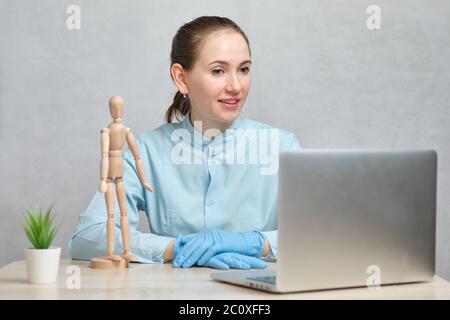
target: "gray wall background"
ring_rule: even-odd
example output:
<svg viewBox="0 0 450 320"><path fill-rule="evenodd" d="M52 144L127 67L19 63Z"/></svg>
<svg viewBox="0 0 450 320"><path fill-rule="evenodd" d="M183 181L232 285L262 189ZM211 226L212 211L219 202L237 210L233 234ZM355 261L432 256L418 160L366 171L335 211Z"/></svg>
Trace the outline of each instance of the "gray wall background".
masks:
<svg viewBox="0 0 450 320"><path fill-rule="evenodd" d="M250 38L254 60L252 88L245 109L244 116L294 131L306 148L435 148L438 152L437 273L450 280L450 113L449 109L450 67L450 2L443 0L388 0L242 1L65 1L57 0L35 1L12 1L0 0L0 163L2 182L0 189L0 266L23 258L23 250L28 244L18 222L21 214L32 205L47 206L56 201L55 208L63 224L55 243L63 246L63 256L68 257L67 243L81 213L85 210L98 185L99 147L99 129L110 121L107 102L111 95L122 95L126 102L126 123L137 133L155 128L163 123L163 116L176 89L169 76L169 56L172 37L182 24L202 15L218 15L230 17L241 26ZM81 6L81 29L72 31L66 28L67 8L71 3ZM381 7L381 30L366 29L367 8L371 3Z"/></svg>

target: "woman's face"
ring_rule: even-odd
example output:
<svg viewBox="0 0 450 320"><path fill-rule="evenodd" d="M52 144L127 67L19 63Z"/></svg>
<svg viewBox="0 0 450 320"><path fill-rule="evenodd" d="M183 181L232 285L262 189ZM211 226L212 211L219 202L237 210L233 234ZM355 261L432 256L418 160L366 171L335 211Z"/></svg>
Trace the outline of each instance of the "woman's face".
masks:
<svg viewBox="0 0 450 320"><path fill-rule="evenodd" d="M203 121L203 127L212 127L222 130L228 127L236 118L245 102L249 91L251 79L250 71L251 59L248 46L243 36L239 32L227 30L225 31L219 31L211 34L204 40L199 49L199 55L194 65L190 71L186 72L186 82L192 110L191 113L192 120L199 120Z"/></svg>

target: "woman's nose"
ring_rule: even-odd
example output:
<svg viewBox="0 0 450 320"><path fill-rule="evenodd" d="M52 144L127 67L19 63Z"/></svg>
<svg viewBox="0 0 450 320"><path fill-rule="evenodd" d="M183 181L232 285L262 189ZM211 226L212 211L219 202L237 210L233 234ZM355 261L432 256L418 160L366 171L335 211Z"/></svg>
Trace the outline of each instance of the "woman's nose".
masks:
<svg viewBox="0 0 450 320"><path fill-rule="evenodd" d="M231 74L228 80L228 83L226 89L230 92L238 92L241 90L242 86L239 79L237 75L233 74Z"/></svg>

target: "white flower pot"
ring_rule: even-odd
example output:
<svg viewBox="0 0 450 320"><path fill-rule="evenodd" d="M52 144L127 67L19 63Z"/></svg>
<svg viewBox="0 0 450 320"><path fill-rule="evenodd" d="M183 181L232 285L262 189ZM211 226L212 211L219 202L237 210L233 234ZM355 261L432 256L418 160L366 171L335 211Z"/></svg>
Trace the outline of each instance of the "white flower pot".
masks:
<svg viewBox="0 0 450 320"><path fill-rule="evenodd" d="M25 255L27 271L28 282L32 284L45 284L52 283L56 282L57 277L59 268L60 259L61 247L53 247L53 246L47 249L39 249L29 248L25 249Z"/></svg>

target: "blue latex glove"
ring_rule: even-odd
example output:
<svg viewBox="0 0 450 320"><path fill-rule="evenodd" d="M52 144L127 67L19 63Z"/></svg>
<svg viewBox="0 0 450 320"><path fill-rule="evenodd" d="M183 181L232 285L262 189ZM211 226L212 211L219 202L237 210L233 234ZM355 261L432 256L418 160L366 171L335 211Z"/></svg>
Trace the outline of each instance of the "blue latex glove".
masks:
<svg viewBox="0 0 450 320"><path fill-rule="evenodd" d="M180 251L188 241L193 239L195 238L197 234L187 234L189 235L184 235L178 236L174 245L173 250L174 262Z"/></svg>
<svg viewBox="0 0 450 320"><path fill-rule="evenodd" d="M255 257L245 255L233 252L224 252L215 255L210 259L203 264L204 267L217 268L215 269L227 270L231 268L238 269L248 269L252 268L263 269L267 267L267 263ZM176 241L173 249L174 257L178 257L177 256L183 246L190 240L194 239L197 234L190 234L188 235L179 236Z"/></svg>
<svg viewBox="0 0 450 320"><path fill-rule="evenodd" d="M173 262L173 267L182 267L187 268L196 264L201 266L206 264L212 257L219 253L228 252L240 253L244 255L257 257L261 256L264 248L265 240L264 236L258 231L242 233L237 233L220 230L205 230L199 233L179 237L176 242L174 248L174 254L175 258Z"/></svg>
<svg viewBox="0 0 450 320"><path fill-rule="evenodd" d="M240 269L250 269L252 268L263 269L267 267L267 263L263 261L258 258L237 253L231 252L218 253L220 254L215 255L207 261L203 266L213 268L224 270L228 270L229 268Z"/></svg>

